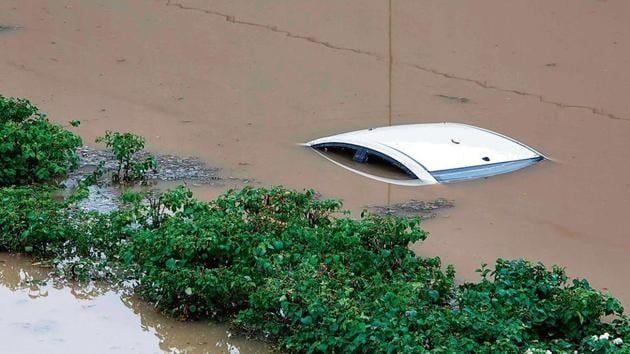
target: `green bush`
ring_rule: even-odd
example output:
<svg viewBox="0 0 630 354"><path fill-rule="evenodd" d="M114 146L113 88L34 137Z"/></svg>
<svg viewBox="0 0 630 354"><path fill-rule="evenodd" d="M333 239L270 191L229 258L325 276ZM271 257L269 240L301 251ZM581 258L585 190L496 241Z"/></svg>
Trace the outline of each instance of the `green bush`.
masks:
<svg viewBox="0 0 630 354"><path fill-rule="evenodd" d="M61 202L54 199L51 195L52 189L45 187L9 187L0 189L0 201L2 205L0 209L0 251L19 252L29 253L39 257L53 257L57 255L71 233L74 233L72 223L68 223L69 218L68 211Z"/></svg>
<svg viewBox="0 0 630 354"><path fill-rule="evenodd" d="M78 166L78 157L74 150L82 144L80 138L62 127L49 121L32 103L25 99L6 98L0 95L0 186L22 185L47 182L54 179L65 177L67 173Z"/></svg>
<svg viewBox="0 0 630 354"><path fill-rule="evenodd" d="M144 138L130 133L126 133L112 132L108 131L105 135L96 139L96 143L104 143L106 147L111 148L114 155L119 164L111 176L114 183L131 183L139 181L146 181L148 172L157 169L157 160L152 156L148 156L143 159L138 158L138 154L143 151L145 144Z"/></svg>
<svg viewBox="0 0 630 354"><path fill-rule="evenodd" d="M591 288L585 280L568 281L563 269L522 260L497 260L495 268L481 267L481 281L455 285L453 267L443 268L439 258L420 258L407 248L408 243L426 239L417 219L365 215L356 220L345 217L339 201L314 199L313 192L301 193L281 188L249 188L228 192L212 202L199 202L185 186L162 194L124 192L122 209L106 215L75 208L76 197L60 201L49 187L13 187L0 189L0 250L29 253L58 267L67 278L133 280L136 292L167 314L184 319L212 319L230 322L235 328L275 343L281 351L300 353L346 352L473 353L626 353L630 352L630 325L618 300Z"/></svg>
<svg viewBox="0 0 630 354"><path fill-rule="evenodd" d="M121 256L136 270L139 293L167 313L184 319L211 318L230 321L242 331L259 334L290 352L366 352L515 353L538 350L559 352L592 351L603 353L628 351L630 326L618 301L589 287L585 281L576 280L569 286L563 269L555 267L549 272L543 265L521 260L508 261L498 260L494 270L481 268L482 281L454 286L454 270L449 266L443 272L439 258L419 258L407 248L408 243L426 239L426 235L418 226L420 220L368 215L358 220L340 217L340 204L335 201L314 199L311 192L299 193L278 188L268 189L246 188L240 191L231 191L211 203L198 202L181 189L166 194L176 200L160 218L159 226L137 229ZM603 321L604 316L613 317L612 321ZM599 340L607 332L610 339Z"/></svg>
<svg viewBox="0 0 630 354"><path fill-rule="evenodd" d="M627 318L623 314L624 310L619 301L590 287L587 281L575 279L569 284L564 269L555 266L549 272L542 263L533 263L523 259L510 261L498 259L493 270L483 266L479 271L482 277L480 283L465 283L456 290L455 319L449 329L476 343L485 343L474 348L473 352L518 352L525 348L535 348L563 353L575 350L579 352L592 352L588 341L592 336L608 333L627 342L630 329ZM601 321L606 316L613 318L612 322ZM624 346L625 350L629 350L630 346ZM618 348L611 344L611 349Z"/></svg>
<svg viewBox="0 0 630 354"><path fill-rule="evenodd" d="M118 268L120 248L129 236L127 231L134 220L133 210L123 209L107 214L86 211L78 209L72 204L80 198L74 195L64 201L60 197L57 190L47 187L20 186L0 188L0 252L25 253L59 267L69 277L75 279L106 278L114 276L113 271Z"/></svg>

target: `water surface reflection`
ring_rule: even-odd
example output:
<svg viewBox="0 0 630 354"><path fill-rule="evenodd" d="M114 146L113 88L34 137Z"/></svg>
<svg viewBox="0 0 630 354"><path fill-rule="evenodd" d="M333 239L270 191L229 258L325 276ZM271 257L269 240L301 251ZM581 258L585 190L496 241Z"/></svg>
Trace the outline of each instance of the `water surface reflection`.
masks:
<svg viewBox="0 0 630 354"><path fill-rule="evenodd" d="M128 292L111 286L65 282L52 278L49 270L32 264L30 258L0 253L0 343L0 352L13 353L72 353L79 352L104 353L228 353L231 346L238 348L241 353L263 353L269 351L264 344L229 334L228 326L196 322L180 322L161 315L149 304L139 299Z"/></svg>

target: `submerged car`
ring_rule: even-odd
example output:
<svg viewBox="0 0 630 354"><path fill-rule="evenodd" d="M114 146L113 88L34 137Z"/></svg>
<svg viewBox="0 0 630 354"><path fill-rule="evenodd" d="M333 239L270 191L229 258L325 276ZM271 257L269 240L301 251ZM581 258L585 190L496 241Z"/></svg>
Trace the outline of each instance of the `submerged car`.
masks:
<svg viewBox="0 0 630 354"><path fill-rule="evenodd" d="M465 124L455 123L429 123L392 126L367 129L317 139L304 144L314 149L327 159L340 166L367 177L393 184L410 186L452 182L487 177L510 172L532 165L544 159L544 155L532 148L504 135L485 129ZM365 164L374 161L384 162L403 172L409 178L399 179L378 176L332 158L325 153L329 151L343 152L352 155L352 162Z"/></svg>

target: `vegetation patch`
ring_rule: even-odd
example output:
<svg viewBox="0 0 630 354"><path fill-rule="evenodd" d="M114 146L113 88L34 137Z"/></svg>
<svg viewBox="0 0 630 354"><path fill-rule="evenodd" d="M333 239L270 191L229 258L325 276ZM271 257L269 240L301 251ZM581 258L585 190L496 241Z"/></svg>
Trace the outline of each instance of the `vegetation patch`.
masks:
<svg viewBox="0 0 630 354"><path fill-rule="evenodd" d="M111 149L112 153L116 160L117 164L111 175L113 183L131 184L137 182L146 182L148 173L157 169L157 160L151 155L141 158L137 155L144 150L145 142L144 138L131 133L121 133L108 131L105 135L97 138L95 142L105 144L107 148Z"/></svg>
<svg viewBox="0 0 630 354"><path fill-rule="evenodd" d="M128 284L164 313L183 319L213 319L230 322L235 328L275 343L280 351L300 353L304 352L519 353L574 353L630 353L630 322L618 300L591 287L586 280L568 280L564 269L523 260L497 260L493 267L481 266L479 281L456 284L454 267L442 265L438 257L418 257L406 246L426 239L427 235L420 227L420 219L365 213L358 219L350 218L338 200L318 200L312 191L299 192L278 187L233 189L210 203L197 200L183 185L165 193L148 190L128 191L121 195L119 208L107 214L77 208L93 178L79 182L76 192L63 200L55 196L55 187L29 184L0 187L0 251L28 253L69 279L99 279ZM125 167L121 167L119 177L124 181Z"/></svg>
<svg viewBox="0 0 630 354"><path fill-rule="evenodd" d="M123 195L123 207L109 214L82 211L73 207L72 200L57 202L46 188L14 187L0 189L0 198L5 206L0 211L0 249L12 252L25 252L48 261L67 277L83 279L131 280L140 295L168 314L183 319L213 319L231 322L236 328L276 343L283 350L291 352L336 352L349 351L372 352L496 352L517 353L532 349L607 353L629 349L630 325L618 300L591 288L585 280L568 281L564 270L558 267L548 270L542 264L521 260L498 260L493 268L481 267L481 281L455 285L453 267L443 268L439 258L420 258L407 248L408 243L424 240L427 235L419 227L419 219L391 216L365 215L357 220L345 217L337 200L314 200L312 192L296 192L277 187L272 189L250 188L228 192L213 202L198 201L184 186L162 194L129 192Z"/></svg>
<svg viewBox="0 0 630 354"><path fill-rule="evenodd" d="M42 183L57 180L64 177L78 166L78 157L74 150L82 144L81 138L57 124L51 122L29 100L9 98L0 95L0 186L5 186Z"/></svg>
<svg viewBox="0 0 630 354"><path fill-rule="evenodd" d="M227 179L219 175L220 169L208 166L198 158L194 157L182 157L171 155L158 154L154 157L157 163L156 169L147 171L146 176L147 180L164 181L189 181L198 184L203 184L220 185ZM113 171L117 169L118 165L118 161L112 151L104 150L99 150L87 147L82 147L77 150L80 160L80 164L83 168L73 174L74 178L81 177L90 174L86 171L102 166L105 171ZM135 156L140 160L146 160L150 155L144 151L140 151ZM249 181L243 180L244 184Z"/></svg>

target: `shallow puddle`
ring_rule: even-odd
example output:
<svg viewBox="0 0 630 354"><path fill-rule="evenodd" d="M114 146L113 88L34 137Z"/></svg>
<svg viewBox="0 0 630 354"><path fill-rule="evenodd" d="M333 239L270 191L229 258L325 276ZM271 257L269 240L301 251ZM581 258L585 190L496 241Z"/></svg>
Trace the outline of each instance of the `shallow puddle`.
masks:
<svg viewBox="0 0 630 354"><path fill-rule="evenodd" d="M36 353L66 353L79 352L102 353L235 353L234 347L243 353L266 353L269 349L263 344L232 335L226 326L199 322L187 323L170 319L156 312L154 308L141 300L122 291L103 286L72 283L62 283L51 278L48 270L32 265L30 258L0 253L0 332L1 352L17 354Z"/></svg>

